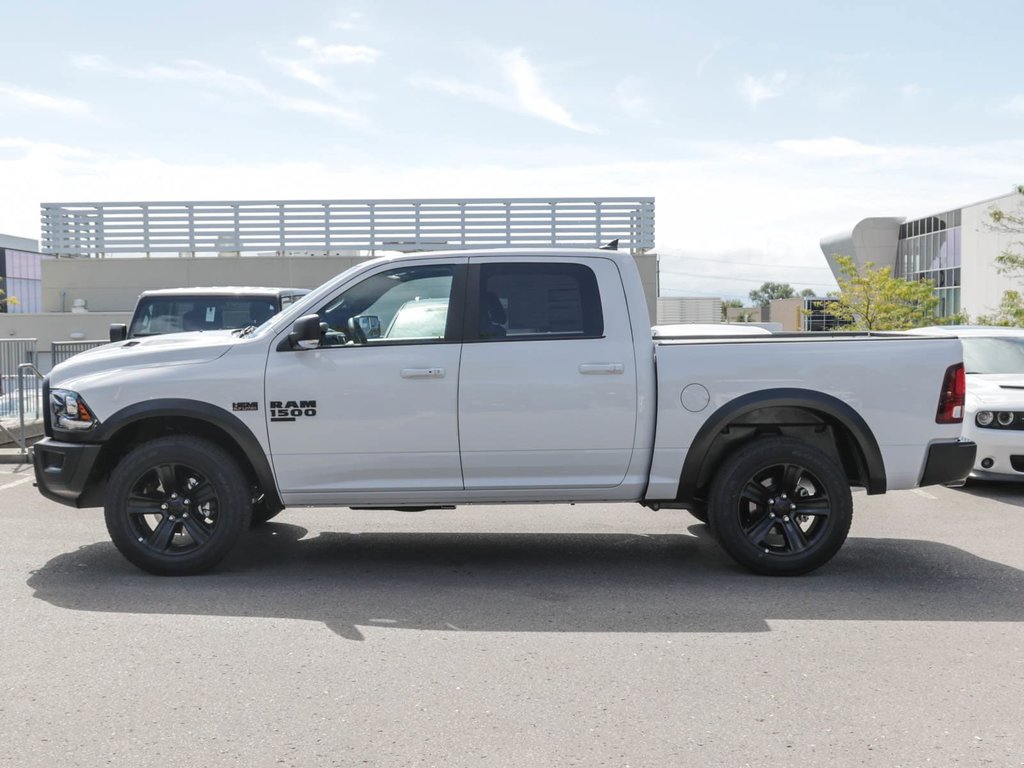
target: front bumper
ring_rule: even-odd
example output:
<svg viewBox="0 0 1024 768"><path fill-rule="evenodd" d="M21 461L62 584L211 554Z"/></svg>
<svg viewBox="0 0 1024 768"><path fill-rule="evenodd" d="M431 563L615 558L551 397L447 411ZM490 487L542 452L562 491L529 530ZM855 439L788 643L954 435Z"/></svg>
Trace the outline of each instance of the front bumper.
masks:
<svg viewBox="0 0 1024 768"><path fill-rule="evenodd" d="M964 436L976 442L978 446L976 460L971 474L971 478L998 480L1024 480L1024 430L983 428L973 423L974 414L968 414L971 423L965 425Z"/></svg>
<svg viewBox="0 0 1024 768"><path fill-rule="evenodd" d="M957 442L932 444L929 448L923 473L919 485L924 486L943 484L960 483L967 478L974 464L978 445L971 441L962 440Z"/></svg>
<svg viewBox="0 0 1024 768"><path fill-rule="evenodd" d="M97 444L69 443L56 441L51 438L46 438L34 445L34 470L38 488L44 497L66 505L78 508L98 505L90 496L90 480L92 472L102 446Z"/></svg>

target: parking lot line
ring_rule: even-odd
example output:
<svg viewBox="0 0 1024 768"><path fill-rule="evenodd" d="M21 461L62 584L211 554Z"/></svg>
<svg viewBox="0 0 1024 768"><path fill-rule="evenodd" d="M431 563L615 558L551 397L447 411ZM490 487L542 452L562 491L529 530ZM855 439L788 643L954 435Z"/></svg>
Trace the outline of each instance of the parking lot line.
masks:
<svg viewBox="0 0 1024 768"><path fill-rule="evenodd" d="M20 479L16 481L11 482L4 485L0 485L0 491L24 484L33 480L35 476L29 476Z"/></svg>

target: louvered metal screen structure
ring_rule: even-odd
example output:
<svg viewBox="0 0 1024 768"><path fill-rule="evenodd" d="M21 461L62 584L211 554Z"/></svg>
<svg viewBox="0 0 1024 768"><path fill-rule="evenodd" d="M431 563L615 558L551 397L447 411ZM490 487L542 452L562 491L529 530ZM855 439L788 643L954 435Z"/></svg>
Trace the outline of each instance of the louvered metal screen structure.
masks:
<svg viewBox="0 0 1024 768"><path fill-rule="evenodd" d="M43 252L58 255L91 256L158 253L351 251L457 249L509 246L531 248L555 247L596 248L618 239L620 248L639 253L654 247L654 198L568 198L272 201L48 203L41 205L41 241Z"/></svg>

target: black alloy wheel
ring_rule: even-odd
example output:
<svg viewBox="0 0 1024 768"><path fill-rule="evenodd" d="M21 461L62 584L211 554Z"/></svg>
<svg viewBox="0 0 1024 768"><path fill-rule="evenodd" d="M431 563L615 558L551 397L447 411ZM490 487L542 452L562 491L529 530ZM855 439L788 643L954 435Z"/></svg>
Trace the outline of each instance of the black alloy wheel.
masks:
<svg viewBox="0 0 1024 768"><path fill-rule="evenodd" d="M713 482L709 503L709 523L725 550L741 564L760 573L771 575L797 575L813 570L831 559L845 541L852 519L852 500L847 478L832 458L810 445L792 438L773 436L756 440L740 448L724 464Z"/></svg>
<svg viewBox="0 0 1024 768"><path fill-rule="evenodd" d="M224 557L250 523L252 512L251 492L242 472L233 458L219 446L204 439L174 434L135 447L113 470L106 490L105 521L113 542L126 558L144 570L161 575L188 575L208 570Z"/></svg>

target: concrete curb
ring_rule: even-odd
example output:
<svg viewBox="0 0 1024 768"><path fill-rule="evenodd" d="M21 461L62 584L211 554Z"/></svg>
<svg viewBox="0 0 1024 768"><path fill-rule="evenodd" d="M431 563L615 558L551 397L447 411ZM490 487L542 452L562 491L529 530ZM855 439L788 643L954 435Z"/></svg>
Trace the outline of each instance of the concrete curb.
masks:
<svg viewBox="0 0 1024 768"><path fill-rule="evenodd" d="M0 464L27 464L31 463L31 459L27 457L22 453L20 448L6 448L0 448Z"/></svg>

